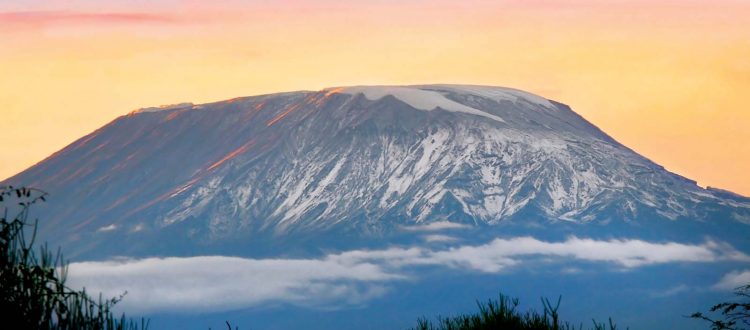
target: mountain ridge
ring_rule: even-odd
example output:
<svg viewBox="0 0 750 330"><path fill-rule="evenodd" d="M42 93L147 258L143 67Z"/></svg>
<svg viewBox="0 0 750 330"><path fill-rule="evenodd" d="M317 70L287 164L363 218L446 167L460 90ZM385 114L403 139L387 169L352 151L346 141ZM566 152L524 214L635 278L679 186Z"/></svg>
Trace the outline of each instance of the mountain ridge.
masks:
<svg viewBox="0 0 750 330"><path fill-rule="evenodd" d="M144 232L160 232L205 241L339 230L371 235L391 232L403 225L444 220L487 226L512 221L599 223L621 222L646 224L662 221L710 221L721 218L746 223L750 215L750 199L700 187L694 181L675 174L624 146L561 103L513 89L470 85L416 85L408 86L354 86L251 96L197 105L190 103L140 109L118 118L3 183L33 185L60 197L43 208L41 215L55 215L56 221L41 228L43 233L61 232L68 242L116 231L136 236Z"/></svg>

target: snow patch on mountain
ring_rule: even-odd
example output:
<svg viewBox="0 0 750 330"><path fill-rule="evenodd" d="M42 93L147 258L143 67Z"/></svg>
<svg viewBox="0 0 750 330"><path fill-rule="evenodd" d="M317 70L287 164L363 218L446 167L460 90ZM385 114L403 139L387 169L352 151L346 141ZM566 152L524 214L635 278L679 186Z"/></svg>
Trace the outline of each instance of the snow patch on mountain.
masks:
<svg viewBox="0 0 750 330"><path fill-rule="evenodd" d="M353 94L363 94L368 100L378 100L386 96L392 96L409 105L417 109L427 111L435 110L439 108L447 111L456 112L460 112L485 117L500 122L505 122L502 118L462 104L449 99L439 92L409 86L405 87L397 86L358 86L333 89L342 93Z"/></svg>
<svg viewBox="0 0 750 330"><path fill-rule="evenodd" d="M485 86L469 85L462 85L440 84L438 85L422 85L418 88L431 89L435 89L446 90L461 94L469 94L493 100L497 102L508 101L515 103L527 103L549 109L556 109L555 105L551 103L548 99L542 97L534 94L519 90L510 88Z"/></svg>

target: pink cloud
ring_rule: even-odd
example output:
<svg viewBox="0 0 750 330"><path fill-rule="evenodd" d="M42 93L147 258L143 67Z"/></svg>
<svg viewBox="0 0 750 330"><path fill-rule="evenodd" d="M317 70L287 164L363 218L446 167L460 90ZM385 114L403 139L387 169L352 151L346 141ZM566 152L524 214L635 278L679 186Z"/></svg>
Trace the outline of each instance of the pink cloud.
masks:
<svg viewBox="0 0 750 330"><path fill-rule="evenodd" d="M174 16L163 14L156 14L133 12L102 12L104 13L90 12L58 11L17 11L15 12L0 12L0 25L9 24L17 24L38 26L39 25L70 24L164 24L177 23L178 19Z"/></svg>

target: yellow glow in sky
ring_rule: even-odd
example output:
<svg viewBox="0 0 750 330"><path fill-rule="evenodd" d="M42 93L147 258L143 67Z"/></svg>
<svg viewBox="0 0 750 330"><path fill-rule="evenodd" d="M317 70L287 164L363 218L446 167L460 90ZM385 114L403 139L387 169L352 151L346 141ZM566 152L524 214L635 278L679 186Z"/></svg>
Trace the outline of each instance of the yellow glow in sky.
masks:
<svg viewBox="0 0 750 330"><path fill-rule="evenodd" d="M621 142L672 171L709 185L750 195L750 106L750 2L728 0L630 1L567 0L563 1L439 1L414 0L255 2L224 1L210 2L165 0L149 1L32 1L0 2L0 179L14 175L120 115L141 107L184 102L200 103L254 94L347 85L442 83L481 84L520 88L566 104Z"/></svg>

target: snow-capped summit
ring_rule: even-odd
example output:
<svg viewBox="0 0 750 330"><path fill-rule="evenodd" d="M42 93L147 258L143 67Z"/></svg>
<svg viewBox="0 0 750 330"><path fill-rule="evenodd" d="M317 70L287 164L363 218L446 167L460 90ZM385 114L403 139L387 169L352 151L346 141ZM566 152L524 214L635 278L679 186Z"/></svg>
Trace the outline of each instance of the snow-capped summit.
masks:
<svg viewBox="0 0 750 330"><path fill-rule="evenodd" d="M404 225L445 220L482 225L529 221L590 223L635 223L643 225L673 221L704 222L719 218L747 222L750 217L750 199L713 189L703 189L690 180L670 172L625 147L562 104L529 93L507 88L461 85L422 85L414 86L357 86L246 97L202 105L184 104L130 113L86 136L38 164L5 182L39 187L51 193L51 202L43 208L40 218L54 215L55 221L42 225L43 233L63 233L66 241L88 236L89 240L113 232L137 235L168 233L173 236L213 241L236 238L338 230L374 236Z"/></svg>
<svg viewBox="0 0 750 330"><path fill-rule="evenodd" d="M440 109L448 111L465 113L488 118L501 122L505 121L501 118L483 111L459 103L448 98L439 91L431 90L429 86L417 87L409 86L405 87L399 86L359 86L357 87L347 87L328 89L328 93L342 93L354 95L363 95L369 100L376 101L386 96L391 96L403 102L416 109L430 111Z"/></svg>

